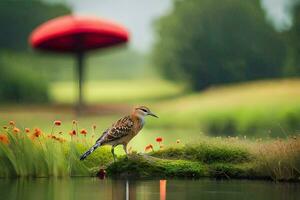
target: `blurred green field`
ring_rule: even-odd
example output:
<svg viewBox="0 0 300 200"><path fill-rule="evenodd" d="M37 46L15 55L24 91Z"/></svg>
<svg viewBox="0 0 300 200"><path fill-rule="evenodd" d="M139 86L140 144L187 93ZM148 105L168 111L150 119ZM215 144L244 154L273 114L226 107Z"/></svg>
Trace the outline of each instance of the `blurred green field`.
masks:
<svg viewBox="0 0 300 200"><path fill-rule="evenodd" d="M300 129L300 107L299 103L300 97L300 79L290 79L288 80L269 80L229 85L221 87L211 88L201 93L196 93L168 101L164 101L160 102L157 108L161 113L163 119L151 124L154 128L158 126L168 128L176 127L200 129L204 132L211 135L243 135L259 137L266 137L270 136L277 137L285 137L292 134L297 134Z"/></svg>
<svg viewBox="0 0 300 200"><path fill-rule="evenodd" d="M129 104L133 103L137 104L162 100L162 99L166 99L173 98L177 96L182 95L184 88L182 85L172 83L162 80L156 79L152 79L148 80L146 79L144 80L118 80L96 81L91 81L87 82L84 86L84 98L87 103L114 103ZM56 82L51 84L50 91L50 95L53 101L57 103L75 103L77 98L77 84L74 82Z"/></svg>
<svg viewBox="0 0 300 200"><path fill-rule="evenodd" d="M131 106L143 104L147 105L161 118L157 119L149 117L144 130L130 144L135 150L142 151L148 143L156 144L155 137L164 137L164 145L173 145L179 138L184 144L204 135L236 136L260 138L261 137L284 137L291 135L298 134L300 129L300 107L299 103L300 97L300 79L291 79L287 80L267 80L212 88L200 93L187 93L183 86L163 81L144 80L88 82L86 98L89 103L114 106L125 105L125 109L110 114L88 115L77 117L70 107L43 106L1 105L0 110L0 123L3 125L13 119L20 128L31 127L39 127L50 133L53 120L63 120L63 125L56 131L62 131L68 137L68 133L72 126L72 119L78 120L80 128L85 128L91 133L93 124L97 125L97 132L95 136L99 136L106 127L110 126L112 122L118 119L131 110ZM54 83L51 88L52 97L59 103L73 103L75 92L70 83Z"/></svg>
<svg viewBox="0 0 300 200"><path fill-rule="evenodd" d="M160 86L151 85L151 81L147 82L129 81L125 83L119 82L107 82L107 84L103 84L103 90L106 95L101 96L91 92L88 96L93 103L92 96L100 102L139 104L147 104L159 114L161 118L152 122L147 126L153 129L158 128L169 129L194 130L198 134L201 132L210 135L219 135L265 137L285 137L288 135L298 134L300 129L300 107L299 103L300 97L300 79L279 79L277 80L270 80L256 81L239 84L234 84L217 87L213 87L199 93L188 93L182 86L162 81L156 83ZM118 85L122 85L125 92L118 91ZM144 85L143 89L138 85ZM138 86L132 88L132 85ZM117 98L121 94L121 98Z"/></svg>

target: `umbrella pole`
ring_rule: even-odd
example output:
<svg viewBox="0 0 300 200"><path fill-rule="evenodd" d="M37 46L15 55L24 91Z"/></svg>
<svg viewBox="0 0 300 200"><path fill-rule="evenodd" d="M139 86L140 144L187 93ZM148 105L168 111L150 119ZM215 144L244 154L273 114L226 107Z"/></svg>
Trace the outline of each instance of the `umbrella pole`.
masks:
<svg viewBox="0 0 300 200"><path fill-rule="evenodd" d="M77 55L77 63L78 81L78 87L79 91L78 96L77 109L77 113L80 114L82 112L84 104L83 99L83 85L84 67L84 53L82 52L78 52Z"/></svg>

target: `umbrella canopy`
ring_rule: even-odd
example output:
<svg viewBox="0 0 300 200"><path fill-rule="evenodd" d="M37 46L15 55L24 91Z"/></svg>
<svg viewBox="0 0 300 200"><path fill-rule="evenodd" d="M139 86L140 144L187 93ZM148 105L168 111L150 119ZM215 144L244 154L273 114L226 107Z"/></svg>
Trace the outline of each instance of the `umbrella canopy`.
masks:
<svg viewBox="0 0 300 200"><path fill-rule="evenodd" d="M78 83L79 89L78 110L80 113L83 103L82 89L84 74L84 55L86 51L96 49L110 47L119 44L126 43L129 39L129 32L123 27L113 22L106 20L92 17L68 15L56 18L48 21L36 28L31 34L29 40L31 46L36 49L44 50L63 53L72 53L76 55L77 61Z"/></svg>
<svg viewBox="0 0 300 200"><path fill-rule="evenodd" d="M35 29L30 36L29 41L30 44L33 48L57 52L83 52L89 50L108 47L118 44L125 43L129 40L129 34L127 30L123 27L113 22L98 18L84 16L80 16L68 15L69 16L64 16L53 19L46 22Z"/></svg>

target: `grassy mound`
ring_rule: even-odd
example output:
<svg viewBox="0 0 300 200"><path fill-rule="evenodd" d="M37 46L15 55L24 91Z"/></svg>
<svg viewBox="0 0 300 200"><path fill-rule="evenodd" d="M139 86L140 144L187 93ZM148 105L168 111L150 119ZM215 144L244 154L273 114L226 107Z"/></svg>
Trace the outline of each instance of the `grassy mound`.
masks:
<svg viewBox="0 0 300 200"><path fill-rule="evenodd" d="M191 177L196 178L203 177L226 178L268 179L279 181L300 181L300 139L296 137L291 139L262 142L255 142L227 139L206 139L207 141L196 144L191 144L178 148L168 148L144 155L140 154L133 154L128 158L122 158L116 162L108 166L107 170L109 175L113 177L124 178L132 177L137 178L170 177Z"/></svg>
<svg viewBox="0 0 300 200"><path fill-rule="evenodd" d="M161 159L150 156L144 155L133 154L128 158L122 158L117 162L115 162L108 166L107 170L109 176L115 177L126 178L140 178L161 177L199 177L204 176L206 171L204 166L197 162L194 162L182 160L173 160Z"/></svg>
<svg viewBox="0 0 300 200"><path fill-rule="evenodd" d="M122 158L117 162L111 164L107 168L109 175L113 177L126 178L130 177L137 178L166 177L182 177L197 178L201 177L250 178L257 178L252 169L252 161L254 161L254 155L251 154L247 148L210 139L209 141L202 141L196 144L191 144L176 148L172 147L157 151L152 152L148 154L131 154L129 158Z"/></svg>
<svg viewBox="0 0 300 200"><path fill-rule="evenodd" d="M175 178L173 177L182 178L196 178L205 177L228 178L260 178L255 175L251 168L249 164L240 164L222 163L218 163L208 164L194 161L175 159L177 160L162 159L150 156L144 155L132 154L129 159L123 158L116 162L108 166L107 170L109 176L117 178L156 178L168 177Z"/></svg>
<svg viewBox="0 0 300 200"><path fill-rule="evenodd" d="M172 147L165 150L159 151L154 152L150 154L155 157L167 159L178 159L196 161L209 164L212 163L241 163L246 162L251 160L251 155L247 149L239 147L233 147L227 144L221 144L219 145L215 143L209 142L203 142L203 141L197 144L190 144L182 148L176 148Z"/></svg>

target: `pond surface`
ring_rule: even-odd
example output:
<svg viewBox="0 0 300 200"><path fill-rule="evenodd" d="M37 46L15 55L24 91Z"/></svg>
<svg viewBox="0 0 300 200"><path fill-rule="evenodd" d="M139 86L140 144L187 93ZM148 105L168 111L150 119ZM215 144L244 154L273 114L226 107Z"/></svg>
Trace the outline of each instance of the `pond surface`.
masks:
<svg viewBox="0 0 300 200"><path fill-rule="evenodd" d="M186 199L217 200L269 200L292 200L300 199L300 184L290 183L277 183L261 181L233 180L229 180L219 181L207 179L193 180L137 180L133 181L119 180L112 180L110 179L102 180L95 178L82 178L52 179L41 178L37 179L0 179L0 199L7 200L34 200L53 199L58 200L89 199L93 200L100 199L116 200L129 199L133 200L138 199L153 200L158 199L163 200L167 199L172 200Z"/></svg>

